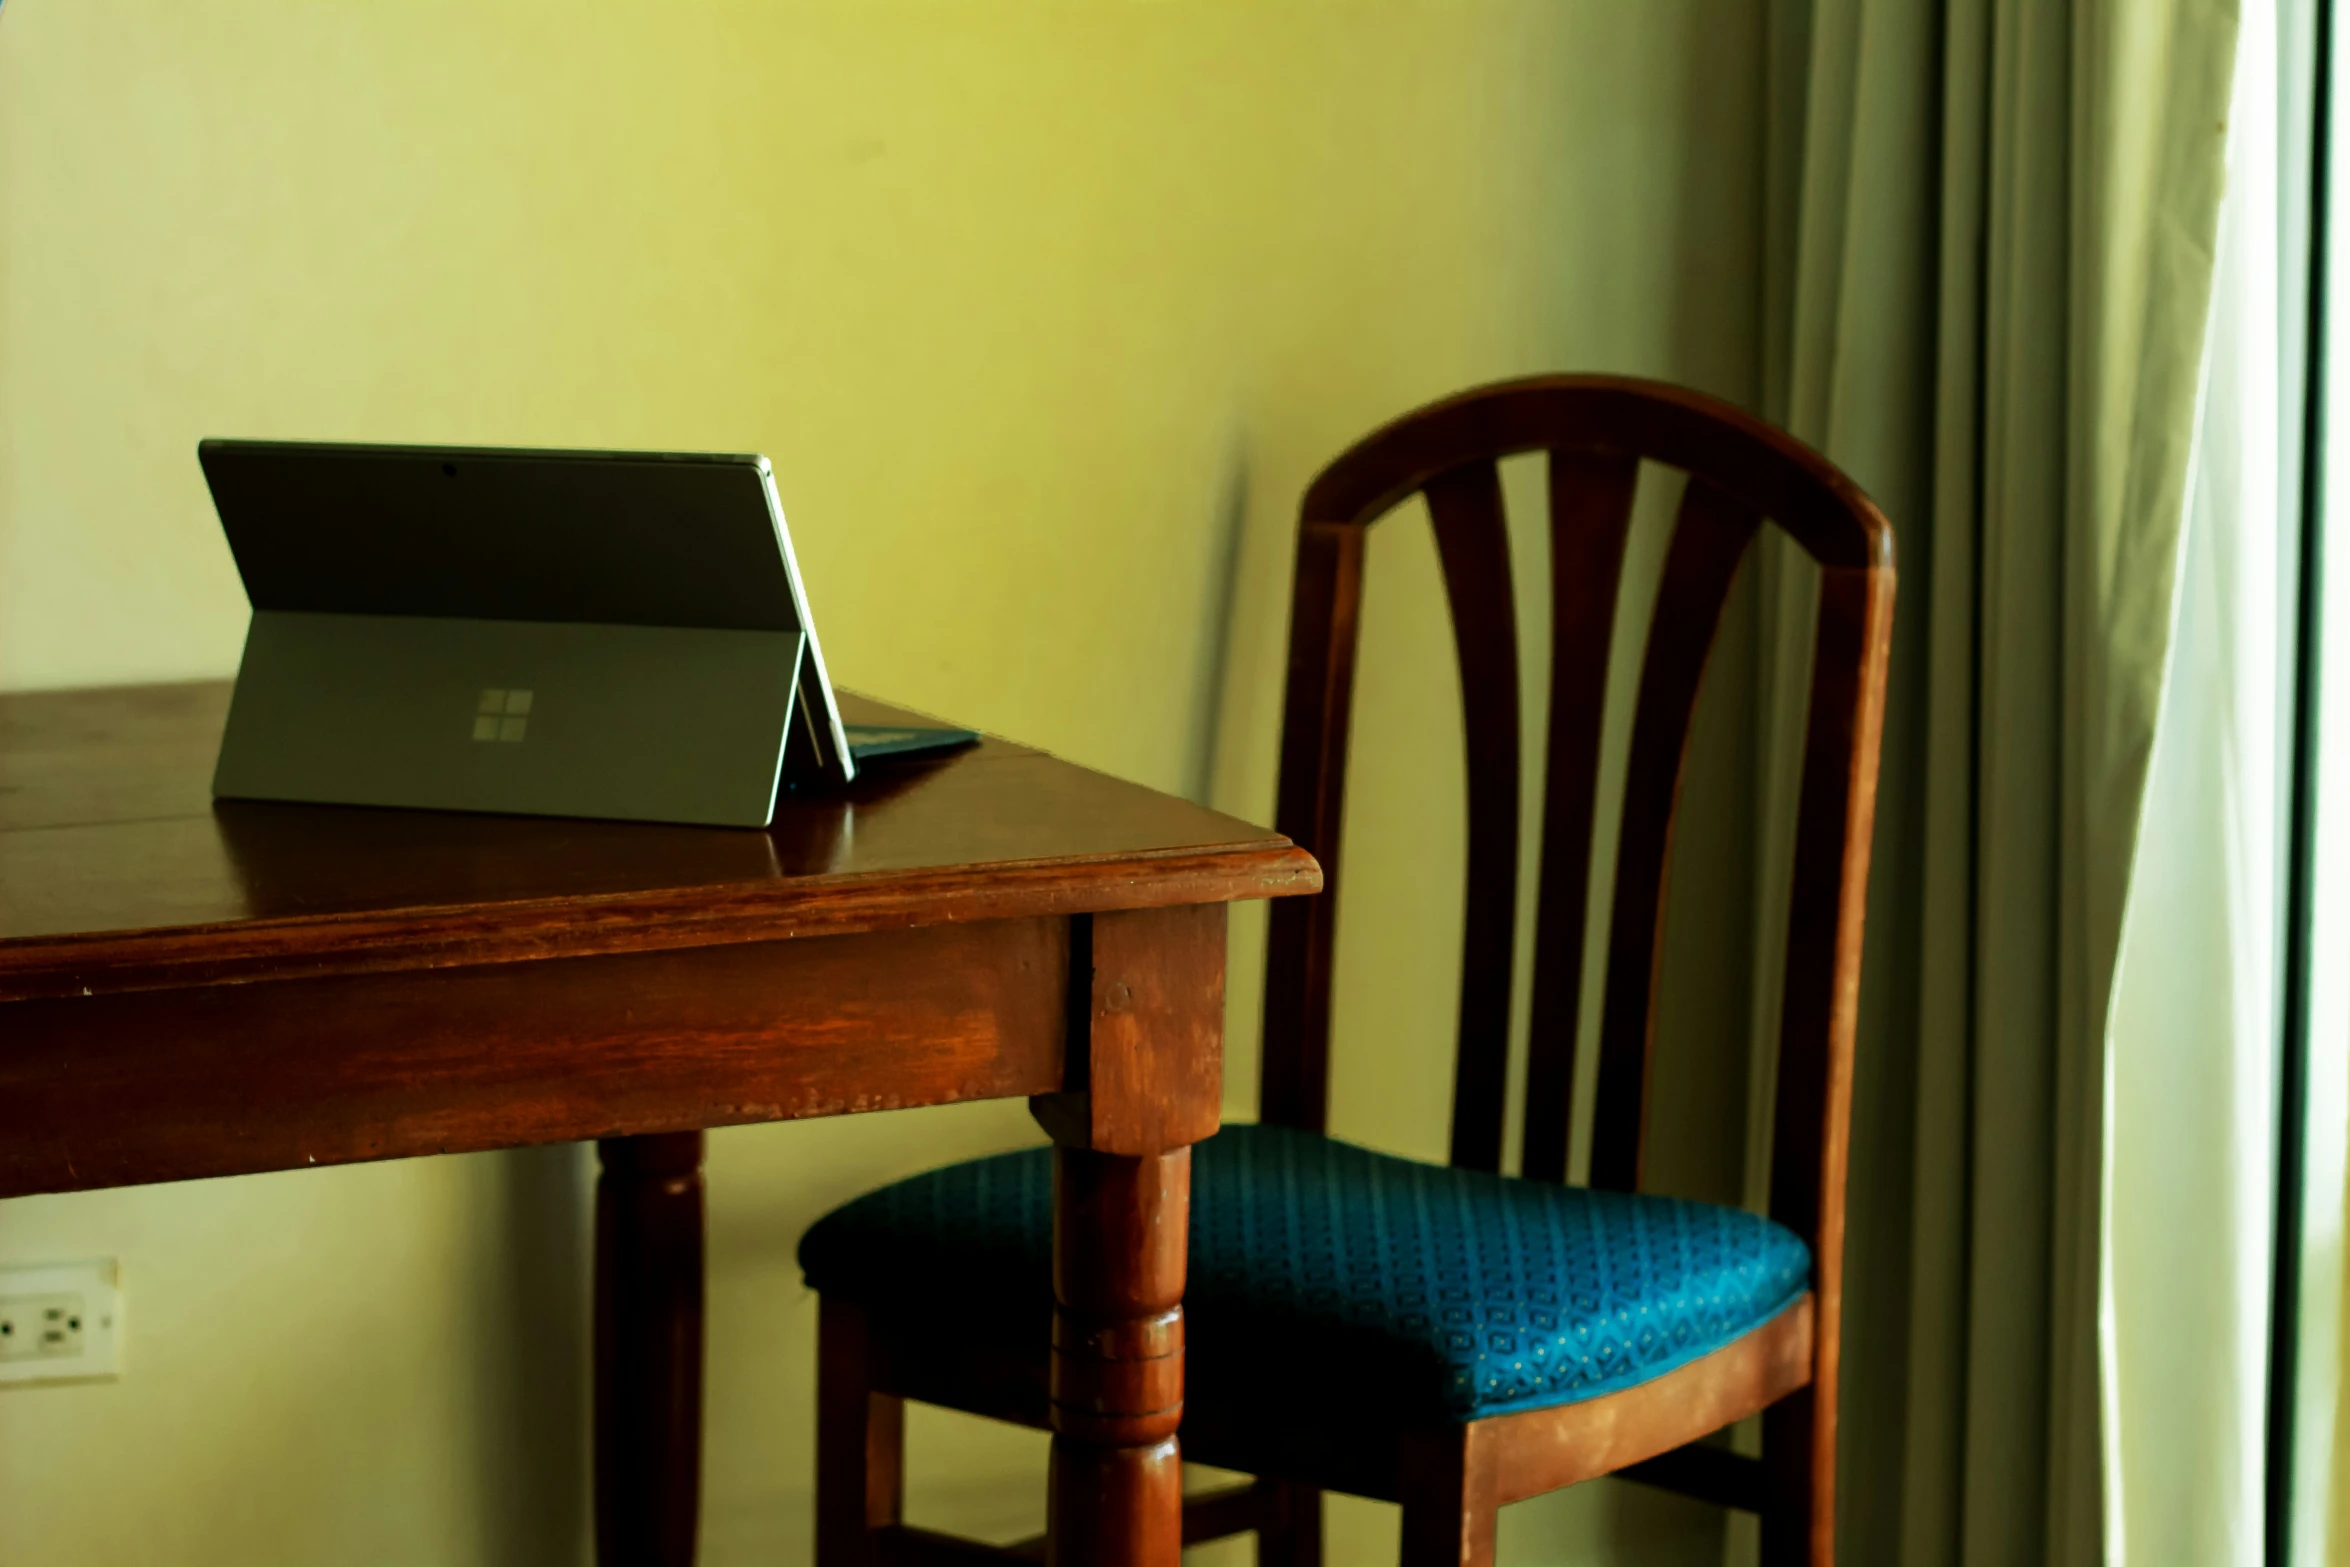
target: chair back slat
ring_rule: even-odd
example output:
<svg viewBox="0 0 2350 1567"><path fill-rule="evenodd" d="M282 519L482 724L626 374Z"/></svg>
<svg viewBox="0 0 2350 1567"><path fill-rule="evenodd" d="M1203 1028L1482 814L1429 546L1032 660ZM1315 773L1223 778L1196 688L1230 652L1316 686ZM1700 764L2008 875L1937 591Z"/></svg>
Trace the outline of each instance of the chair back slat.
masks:
<svg viewBox="0 0 2350 1567"><path fill-rule="evenodd" d="M1687 745L1704 669L1735 577L1762 519L1752 509L1702 478L1693 475L1682 498L1652 618L1635 713L1623 798L1595 1091L1590 1184L1629 1192L1638 1188L1670 847Z"/></svg>
<svg viewBox="0 0 2350 1567"><path fill-rule="evenodd" d="M1552 688L1530 1011L1525 1174L1564 1177L1596 815L1598 757L1633 489L1644 459L1688 473L1638 669L1601 1002L1591 1179L1596 1186L1637 1187L1674 814L1702 677L1741 562L1766 517L1822 569L1796 842L1773 1130L1771 1210L1815 1247L1821 1332L1831 1344L1840 1266L1845 1145L1866 867L1894 576L1891 531L1869 499L1815 452L1731 406L1685 389L1616 377L1559 375L1484 387L1419 410L1368 436L1322 471L1302 503L1276 825L1321 860L1326 894L1273 905L1262 1068L1264 1120L1324 1130L1336 908L1344 877L1339 853L1366 530L1405 499L1423 493L1434 525L1460 659L1468 744L1469 866L1453 1148L1455 1162L1492 1170L1501 1160L1520 823L1519 681L1509 551L1496 462L1519 453L1551 454Z"/></svg>
<svg viewBox="0 0 2350 1567"><path fill-rule="evenodd" d="M1289 837L1315 853L1325 868L1323 896L1274 900L1269 921L1260 1117L1265 1123L1318 1132L1325 1129L1332 971L1342 818L1365 535L1363 527L1308 523L1301 528L1297 554L1276 817Z"/></svg>
<svg viewBox="0 0 2350 1567"><path fill-rule="evenodd" d="M1639 472L1638 458L1623 453L1559 449L1549 459L1552 667L1521 1162L1523 1176L1556 1182L1566 1180L1602 731L1619 584Z"/></svg>
<svg viewBox="0 0 2350 1567"><path fill-rule="evenodd" d="M1517 887L1521 765L1517 638L1507 525L1497 468L1489 459L1443 471L1425 486L1455 634L1467 752L1468 851L1464 939L1450 1160L1457 1167L1499 1171L1505 1125Z"/></svg>

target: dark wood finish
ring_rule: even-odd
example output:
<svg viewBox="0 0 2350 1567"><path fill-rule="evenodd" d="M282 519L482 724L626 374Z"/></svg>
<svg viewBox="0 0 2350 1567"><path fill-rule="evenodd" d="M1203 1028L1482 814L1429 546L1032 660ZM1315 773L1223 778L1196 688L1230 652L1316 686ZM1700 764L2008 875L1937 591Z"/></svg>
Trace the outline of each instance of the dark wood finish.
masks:
<svg viewBox="0 0 2350 1567"><path fill-rule="evenodd" d="M1515 453L1547 451L1551 465L1553 680L1524 1148L1526 1176L1563 1180L1585 941L1599 744L1632 493L1644 459L1688 471L1639 670L1605 961L1592 1182L1637 1188L1677 798L1703 673L1737 574L1766 518L1822 566L1790 907L1769 1211L1813 1248L1814 1290L1780 1316L1709 1355L1640 1386L1583 1402L1404 1434L1311 1416L1272 1422L1198 1402L1185 1412L1184 1452L1202 1462L1260 1476L1259 1561L1297 1567L1319 1562L1319 1488L1401 1502L1406 1565L1490 1563L1498 1506L1610 1472L1760 1512L1771 1567L1831 1567L1846 1132L1868 853L1894 578L1890 528L1864 495L1815 453L1726 404L1680 389L1608 377L1553 377L1489 387L1418 411L1368 438L1328 467L1305 496L1297 551L1278 820L1336 889L1366 530L1416 492L1427 497L1455 629L1467 721L1470 842L1453 1162L1492 1170L1500 1161L1518 842L1519 722L1513 591L1494 463ZM927 1322L877 1318L868 1370L872 1389L1066 1430L1072 1387L1131 1413L1163 1397L1143 1370L1069 1369L1064 1357L942 1345ZM1325 1123L1335 904L1328 898L1277 903L1271 915L1261 1111L1268 1122L1321 1131ZM1040 1100L1039 1115L1067 1145L1110 1123L1101 1110ZM1757 1412L1765 1419L1761 1461L1693 1443ZM1175 1349L1172 1317L1158 1339L1137 1293L1110 1341ZM1103 1047L1099 994L1072 1003ZM1065 1234L1081 1225L1064 1192Z"/></svg>
<svg viewBox="0 0 2350 1567"><path fill-rule="evenodd" d="M1073 1440L1057 1429L1049 1458L1048 1485L1050 1533L1047 1561L1061 1567L1088 1567L1092 1563L1148 1564L1152 1567L1178 1567L1181 1551L1181 1464L1176 1437L1170 1435L1148 1443L1118 1447Z"/></svg>
<svg viewBox="0 0 2350 1567"><path fill-rule="evenodd" d="M1506 1104L1520 813L1520 709L1516 628L1506 521L1497 469L1488 459L1438 474L1425 491L1444 575L1455 635L1468 763L1468 856L1463 962L1450 1159L1457 1166L1498 1172L1501 1165Z"/></svg>
<svg viewBox="0 0 2350 1567"><path fill-rule="evenodd" d="M1256 1529L1259 1567L1323 1567L1322 1491L1318 1485L1275 1478L1257 1480L1256 1489L1265 1495Z"/></svg>
<svg viewBox="0 0 2350 1567"><path fill-rule="evenodd" d="M596 1230L594 1427L597 1509L596 1532L599 1561L690 1567L695 1555L702 1414L704 1245L703 1134L697 1131L601 1141Z"/></svg>
<svg viewBox="0 0 2350 1567"><path fill-rule="evenodd" d="M1328 1052L1335 932L1337 857L1342 822L1365 533L1359 525L1318 523L1309 515L1301 527L1296 561L1277 816L1294 833L1302 827L1324 849L1323 898L1275 904L1269 918L1264 1037L1280 1046L1263 1053L1259 1115L1265 1123L1319 1132L1326 1129Z"/></svg>
<svg viewBox="0 0 2350 1567"><path fill-rule="evenodd" d="M1734 405L1695 390L1637 378L1601 375L1537 376L1473 389L1410 412L1364 438L1317 475L1301 503L1302 525L1364 529L1445 471L1467 463L1541 451L1627 455L1704 476L1785 531L1821 565L1877 570L1892 567L1891 529L1862 490L1822 455Z"/></svg>
<svg viewBox="0 0 2350 1567"><path fill-rule="evenodd" d="M1078 1532L1069 1560L1168 1563L1181 1527L1172 1428L1181 1408L1180 1355L1146 1353L1180 1322L1182 1150L1217 1124L1225 900L1316 889L1313 860L1277 835L998 740L933 762L876 769L851 792L785 802L771 830L746 831L209 801L208 784L228 688L206 684L0 697L0 1196L597 1138L598 1548L607 1565L690 1561L697 1499L703 1127L989 1097L1030 1096L1054 1119L1078 1188L1132 1199L1071 1202L1079 1232L1064 1244L1070 1407L1094 1422L1062 1441L1059 1517ZM824 1515L861 1549L896 1525L898 1404L870 1387L874 1346L830 1323L825 1396L828 1452L854 1434L856 1505L843 1510L832 1463ZM908 715L851 698L851 717L885 723ZM1172 1258L1151 1214L1176 1213Z"/></svg>
<svg viewBox="0 0 2350 1567"><path fill-rule="evenodd" d="M1055 1298L1049 1390L1054 1430L1098 1447L1142 1447L1172 1436L1181 1418L1184 1328L1181 1310L1189 1205L1189 1148L1135 1158L1062 1146L1055 1153Z"/></svg>
<svg viewBox="0 0 2350 1567"><path fill-rule="evenodd" d="M207 791L229 687L212 684L0 697L0 1000L600 955L1310 892L1320 884L1311 860L1274 833L996 739L940 761L876 768L843 795L788 800L767 831L211 801ZM89 777L145 769L157 775L144 786L92 789ZM843 698L858 722L913 716L866 700Z"/></svg>
<svg viewBox="0 0 2350 1567"><path fill-rule="evenodd" d="M1550 455L1553 645L1540 887L1535 939L1521 1165L1525 1177L1563 1183L1567 1177L1576 1037L1579 1029L1588 899L1607 677L1623 560L1640 465L1630 454L1567 450Z"/></svg>
<svg viewBox="0 0 2350 1567"><path fill-rule="evenodd" d="M0 1008L0 1196L658 1132L1042 1092L1060 1085L1068 921L1024 920L926 927L872 934L407 973L379 973L22 1002Z"/></svg>
<svg viewBox="0 0 2350 1567"><path fill-rule="evenodd" d="M845 1303L828 1300L819 1303L818 1443L830 1460L819 1469L816 1502L817 1554L822 1561L866 1567L891 1558L878 1539L903 1521L903 1399L875 1389L871 1335L865 1313Z"/></svg>
<svg viewBox="0 0 2350 1567"><path fill-rule="evenodd" d="M1868 874L1893 598L1891 574L1832 568L1821 573L1812 703L1807 728L1793 871L1770 1197L1771 1215L1812 1242L1820 1320L1811 1386L1765 1415L1765 1455L1776 1505L1765 1515L1766 1546L1773 1560L1827 1562L1832 1556L1845 1193L1849 1147L1849 1116Z"/></svg>
<svg viewBox="0 0 2350 1567"><path fill-rule="evenodd" d="M1406 1443L1399 1468L1402 1514L1401 1567L1493 1567L1498 1506L1498 1453L1491 1427L1483 1422L1417 1434Z"/></svg>
<svg viewBox="0 0 2350 1567"><path fill-rule="evenodd" d="M1652 1050L1672 837L1689 737L1703 675L1723 609L1761 519L1700 478L1693 476L1684 495L1658 595L1633 722L1615 875L1615 899L1607 955L1590 1174L1593 1187L1637 1191L1645 1128L1647 1079Z"/></svg>
<svg viewBox="0 0 2350 1567"><path fill-rule="evenodd" d="M1415 412L1363 440L1317 478L1303 502L1278 824L1319 857L1336 887L1346 721L1360 594L1361 533L1415 491L1436 499L1486 464L1537 449L1551 454L1554 605L1554 692L1524 1148L1527 1175L1563 1179L1605 663L1636 462L1657 461L1690 474L1650 625L1635 714L1607 955L1591 1180L1597 1185L1637 1188L1675 804L1699 685L1734 577L1766 517L1823 568L1790 912L1770 1210L1813 1247L1816 1321L1799 1385L1739 1383L1724 1359L1696 1385L1674 1373L1681 1443L1766 1405L1766 1560L1832 1562L1835 1404L1847 1125L1867 868L1894 580L1891 529L1859 489L1816 453L1731 406L1683 389L1610 377L1547 377L1480 389ZM1320 1127L1326 1094L1328 991L1336 908L1330 899L1277 910L1263 1054L1267 1101L1291 1124ZM1513 610L1506 568L1443 552L1455 625ZM1461 1081L1485 1096L1487 1036L1463 1030ZM1463 987L1485 986L1507 957L1471 954ZM1483 1143L1460 1139L1457 1102L1455 1162L1483 1163ZM1463 642L1463 679L1498 661ZM1651 1478L1720 1469L1701 1459L1651 1470ZM1505 1450L1549 1447L1530 1425ZM1471 798L1483 761L1472 720ZM1470 919L1480 918L1473 835Z"/></svg>

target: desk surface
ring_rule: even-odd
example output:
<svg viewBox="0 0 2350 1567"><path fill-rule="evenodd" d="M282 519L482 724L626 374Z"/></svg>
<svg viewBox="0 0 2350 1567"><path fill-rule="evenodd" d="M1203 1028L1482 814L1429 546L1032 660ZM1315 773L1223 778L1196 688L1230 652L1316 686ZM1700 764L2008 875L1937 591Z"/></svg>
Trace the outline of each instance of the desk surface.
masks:
<svg viewBox="0 0 2350 1567"><path fill-rule="evenodd" d="M998 739L943 759L880 767L840 796L788 799L767 831L212 801L208 786L230 688L223 682L0 696L0 1001L722 944L941 923L1246 899L1315 890L1320 875L1311 858L1278 834ZM843 698L853 721L887 722L907 716L876 702Z"/></svg>

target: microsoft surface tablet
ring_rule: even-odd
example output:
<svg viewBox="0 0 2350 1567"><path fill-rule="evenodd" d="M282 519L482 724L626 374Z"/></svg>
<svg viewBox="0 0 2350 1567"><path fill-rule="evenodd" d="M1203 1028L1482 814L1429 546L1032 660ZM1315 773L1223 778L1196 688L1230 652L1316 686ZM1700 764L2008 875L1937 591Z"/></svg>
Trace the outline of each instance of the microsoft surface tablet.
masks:
<svg viewBox="0 0 2350 1567"><path fill-rule="evenodd" d="M779 787L850 781L858 755L835 704L768 463L763 457L404 447L205 440L198 455L254 612L213 785L218 796L755 826L770 821ZM968 740L967 731L920 731L921 749Z"/></svg>

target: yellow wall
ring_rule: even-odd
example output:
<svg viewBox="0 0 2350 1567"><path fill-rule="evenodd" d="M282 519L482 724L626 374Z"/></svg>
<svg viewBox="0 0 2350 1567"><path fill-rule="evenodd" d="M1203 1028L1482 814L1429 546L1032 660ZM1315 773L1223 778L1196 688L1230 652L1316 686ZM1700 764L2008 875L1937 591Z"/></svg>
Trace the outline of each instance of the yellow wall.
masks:
<svg viewBox="0 0 2350 1567"><path fill-rule="evenodd" d="M0 10L0 688L226 674L245 612L192 456L203 434L764 450L772 456L839 678L1260 819L1269 812L1290 515L1309 473L1368 425L1458 384L1545 367L1635 370L1749 396L1755 372L1759 8L1727 0L793 0L765 4L13 0ZM581 1162L570 1149L12 1202L0 1207L0 1261L119 1255L129 1296L129 1373L116 1385L0 1394L0 1562L562 1563L581 1548ZM1457 707L1425 533L1397 526L1375 543L1342 978L1338 1130L1402 1151L1441 1152L1458 892ZM979 1107L717 1133L712 1150L707 1561L799 1561L806 1550L811 1313L790 1254L824 1207L897 1172L1032 1136L1017 1106ZM1703 1510L1599 1490L1510 1511L1511 1560L1718 1560L1719 1522ZM1011 1533L1042 1512L1037 1443L945 1416L916 1426L916 1517ZM1249 1108L1258 920L1235 921L1234 1105ZM1394 1538L1391 1510L1342 1504L1334 1561Z"/></svg>

